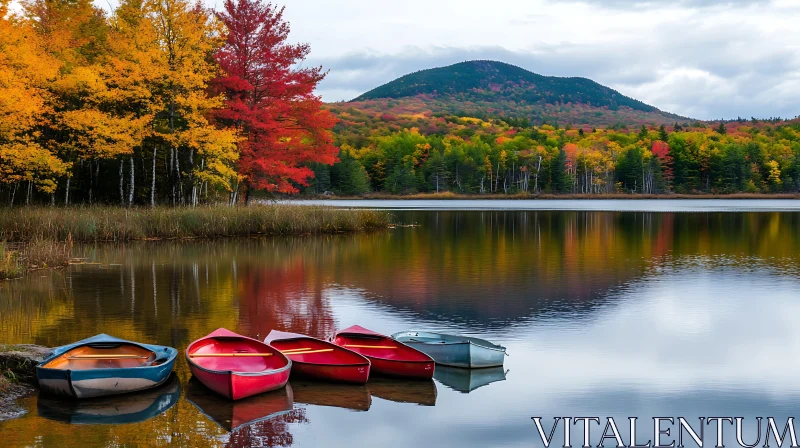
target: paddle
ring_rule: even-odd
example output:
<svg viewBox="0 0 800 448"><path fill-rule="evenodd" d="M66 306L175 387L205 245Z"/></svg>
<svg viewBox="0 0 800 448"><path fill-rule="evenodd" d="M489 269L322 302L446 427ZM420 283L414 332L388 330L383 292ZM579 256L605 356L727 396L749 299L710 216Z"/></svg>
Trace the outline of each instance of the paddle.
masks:
<svg viewBox="0 0 800 448"><path fill-rule="evenodd" d="M382 346L362 345L343 345L343 347L351 348L366 348L387 349L395 349L398 347L392 346Z"/></svg>
<svg viewBox="0 0 800 448"><path fill-rule="evenodd" d="M189 357L261 357L272 356L272 353L216 353L212 354L190 354Z"/></svg>
<svg viewBox="0 0 800 448"><path fill-rule="evenodd" d="M108 354L110 355L75 355L67 357L67 359L72 360L77 360L84 359L88 360L93 359L146 359L151 356L131 355L126 355L122 354L118 355Z"/></svg>
<svg viewBox="0 0 800 448"><path fill-rule="evenodd" d="M334 349L323 349L317 350L301 349L297 349L300 351L292 351L288 350L286 351L282 351L282 353L286 355L305 354L328 352L334 351Z"/></svg>

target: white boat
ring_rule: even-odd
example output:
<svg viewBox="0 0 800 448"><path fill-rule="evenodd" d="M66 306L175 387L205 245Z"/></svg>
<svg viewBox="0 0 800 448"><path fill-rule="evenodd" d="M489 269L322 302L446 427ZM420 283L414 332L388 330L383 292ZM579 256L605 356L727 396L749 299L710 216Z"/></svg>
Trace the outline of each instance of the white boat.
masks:
<svg viewBox="0 0 800 448"><path fill-rule="evenodd" d="M502 366L506 355L506 348L478 338L419 331L406 331L393 334L392 338L427 354L438 364L455 367L466 368L482 368Z"/></svg>

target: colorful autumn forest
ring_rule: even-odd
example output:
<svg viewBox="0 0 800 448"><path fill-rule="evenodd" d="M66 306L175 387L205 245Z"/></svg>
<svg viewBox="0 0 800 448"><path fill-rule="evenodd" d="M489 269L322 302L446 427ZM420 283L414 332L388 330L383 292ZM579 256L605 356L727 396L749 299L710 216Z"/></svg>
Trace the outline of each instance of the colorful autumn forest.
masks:
<svg viewBox="0 0 800 448"><path fill-rule="evenodd" d="M257 0L227 0L219 13L187 0L123 0L110 14L94 6L90 0L22 0L20 11L10 11L10 0L0 0L0 195L6 193L8 203L45 203L194 204L211 199L236 201L253 189L292 193L312 174L306 163L333 163L337 153L330 130L336 121L313 91L325 74L321 68L298 68L309 52L309 45L286 43L290 28L283 18L283 9Z"/></svg>
<svg viewBox="0 0 800 448"><path fill-rule="evenodd" d="M464 194L619 193L794 193L800 191L800 120L740 120L718 123L696 122L663 112L585 79L542 77L503 63L475 61L409 75L346 103L323 104L314 91L326 73L321 67L301 68L311 49L307 44L287 44L290 29L281 8L255 0L226 0L217 13L189 0L124 0L110 13L93 6L90 0L25 0L11 12L9 0L0 0L0 199L5 204L51 204L194 205L205 202L246 201L256 189L279 193L357 195L374 192L393 194L451 192Z"/></svg>
<svg viewBox="0 0 800 448"><path fill-rule="evenodd" d="M627 129L624 125L601 128L548 125L530 126L527 120L506 118L486 119L424 112L390 115L374 110L354 108L345 103L331 106L341 121L336 127L336 144L341 147L340 162L330 167L318 165L312 185L318 192L330 189L337 194L351 195L374 191L398 194L418 192L495 193L505 194L574 193L594 194L617 193L775 193L800 191L800 120L788 121L737 121L713 124L689 123L664 126L641 125L639 129Z"/></svg>

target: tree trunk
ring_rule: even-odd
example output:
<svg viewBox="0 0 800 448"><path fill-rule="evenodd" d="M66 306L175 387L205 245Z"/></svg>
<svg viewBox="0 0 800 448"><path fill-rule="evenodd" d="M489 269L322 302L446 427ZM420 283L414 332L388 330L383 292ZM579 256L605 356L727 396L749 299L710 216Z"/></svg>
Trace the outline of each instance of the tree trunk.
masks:
<svg viewBox="0 0 800 448"><path fill-rule="evenodd" d="M238 191L239 185L239 180L237 179L235 187L232 192L231 194L230 205L233 206L236 204Z"/></svg>
<svg viewBox="0 0 800 448"><path fill-rule="evenodd" d="M157 147L154 143L153 149L152 170L151 191L151 195L150 199L151 207L155 207L155 189L156 181L155 177L156 171L156 163Z"/></svg>
<svg viewBox="0 0 800 448"><path fill-rule="evenodd" d="M10 206L13 207L15 196L18 185L18 183L15 183L13 188L11 197Z"/></svg>
<svg viewBox="0 0 800 448"><path fill-rule="evenodd" d="M130 166L131 164L130 173L130 182L129 189L128 206L132 206L134 198L135 177L134 160L132 154L130 157Z"/></svg>
<svg viewBox="0 0 800 448"><path fill-rule="evenodd" d="M173 176L174 176L174 156L175 150L171 145L170 149L169 158L168 179L170 187L170 202L172 206L176 206L175 200L176 202L176 189Z"/></svg>
<svg viewBox="0 0 800 448"><path fill-rule="evenodd" d="M195 208L197 201L197 187L195 183L194 172L193 152L193 148L191 148L189 153L190 175L190 183L192 187L191 194L191 205Z"/></svg>
<svg viewBox="0 0 800 448"><path fill-rule="evenodd" d="M69 204L69 199L70 185L71 177L68 177L67 179L66 186L65 201L65 205L68 206Z"/></svg>
<svg viewBox="0 0 800 448"><path fill-rule="evenodd" d="M181 205L184 204L181 175L179 161L179 153L177 149L175 151L175 169L177 189L177 200Z"/></svg>
<svg viewBox="0 0 800 448"><path fill-rule="evenodd" d="M124 158L121 158L120 162L119 171L119 185L120 203L123 207L125 205L124 188L124 178L123 174L124 170Z"/></svg>

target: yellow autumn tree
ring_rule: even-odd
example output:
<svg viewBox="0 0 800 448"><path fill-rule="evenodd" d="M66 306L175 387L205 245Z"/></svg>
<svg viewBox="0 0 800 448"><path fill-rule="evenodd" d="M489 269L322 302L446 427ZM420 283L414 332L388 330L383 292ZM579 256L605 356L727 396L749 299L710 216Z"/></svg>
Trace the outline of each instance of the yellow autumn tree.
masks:
<svg viewBox="0 0 800 448"><path fill-rule="evenodd" d="M237 138L234 129L218 129L208 118L213 110L222 106L223 96L209 96L209 81L219 73L217 65L213 62L212 53L220 45L224 29L216 17L199 4L192 4L185 0L153 0L150 6L160 52L160 65L159 73L163 74L160 89L163 93L161 108L156 125L156 131L168 149L168 175L170 183L170 198L172 203L197 203L201 187L211 184L232 191L232 181L237 180L233 165L238 156L236 145Z"/></svg>
<svg viewBox="0 0 800 448"><path fill-rule="evenodd" d="M22 183L27 183L28 197L34 184L40 191L51 193L55 190L56 178L65 174L69 166L39 142L40 132L39 128L48 110L48 95L45 86L57 76L58 63L47 56L37 35L27 22L8 12L8 0L0 0L0 183L13 185L12 204L18 186Z"/></svg>
<svg viewBox="0 0 800 448"><path fill-rule="evenodd" d="M48 84L51 107L47 143L53 152L58 152L62 160L80 162L72 165L89 173L89 203L93 198L93 193L98 188L99 160L112 158L132 152L131 122L125 117L119 117L104 110L99 99L108 88L100 75L100 64L107 51L108 26L104 12L93 6L90 0L28 0L22 4L29 21L36 30L48 55L58 61L60 69L55 80ZM69 203L70 179L74 173L68 173L66 186L65 203Z"/></svg>

